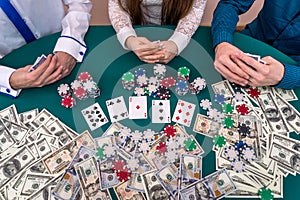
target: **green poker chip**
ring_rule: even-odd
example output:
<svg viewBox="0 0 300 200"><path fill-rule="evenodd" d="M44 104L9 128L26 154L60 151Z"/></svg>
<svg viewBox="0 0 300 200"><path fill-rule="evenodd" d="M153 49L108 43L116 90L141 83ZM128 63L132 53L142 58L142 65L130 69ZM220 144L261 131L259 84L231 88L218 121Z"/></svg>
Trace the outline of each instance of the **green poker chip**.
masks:
<svg viewBox="0 0 300 200"><path fill-rule="evenodd" d="M134 80L134 74L130 72L125 72L127 73L124 73L122 77L122 81L127 82L133 82Z"/></svg>
<svg viewBox="0 0 300 200"><path fill-rule="evenodd" d="M106 157L103 151L104 151L104 148L99 148L101 147L97 148L96 156L101 160L102 160Z"/></svg>
<svg viewBox="0 0 300 200"><path fill-rule="evenodd" d="M228 103L226 104L224 104L223 107L223 111L227 114L232 114L234 110L234 106L233 108L232 104Z"/></svg>
<svg viewBox="0 0 300 200"><path fill-rule="evenodd" d="M273 200L274 198L274 197L271 190L265 187L264 187L260 189L258 193L259 196L261 200Z"/></svg>
<svg viewBox="0 0 300 200"><path fill-rule="evenodd" d="M214 145L218 147L222 147L226 144L226 140L224 136L219 135L215 135L213 141Z"/></svg>
<svg viewBox="0 0 300 200"><path fill-rule="evenodd" d="M184 147L186 151L191 152L195 150L196 148L196 143L193 139L189 138L188 138L186 139L185 139L184 143Z"/></svg>
<svg viewBox="0 0 300 200"><path fill-rule="evenodd" d="M178 72L179 76L184 77L185 77L189 76L190 72L190 69L184 66L185 67L180 67L178 70Z"/></svg>
<svg viewBox="0 0 300 200"><path fill-rule="evenodd" d="M223 119L223 123L226 129L227 128L229 129L232 128L234 124L234 120L229 116L228 116Z"/></svg>

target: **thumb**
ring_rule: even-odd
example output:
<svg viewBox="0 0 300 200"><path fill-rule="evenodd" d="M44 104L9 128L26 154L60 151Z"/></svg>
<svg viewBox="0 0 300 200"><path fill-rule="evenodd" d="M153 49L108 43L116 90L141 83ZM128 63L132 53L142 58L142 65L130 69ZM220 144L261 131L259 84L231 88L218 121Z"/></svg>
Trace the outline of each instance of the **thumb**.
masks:
<svg viewBox="0 0 300 200"><path fill-rule="evenodd" d="M273 57L269 56L265 56L267 57L263 57L262 60L267 62L268 63L274 63L274 61L276 61Z"/></svg>

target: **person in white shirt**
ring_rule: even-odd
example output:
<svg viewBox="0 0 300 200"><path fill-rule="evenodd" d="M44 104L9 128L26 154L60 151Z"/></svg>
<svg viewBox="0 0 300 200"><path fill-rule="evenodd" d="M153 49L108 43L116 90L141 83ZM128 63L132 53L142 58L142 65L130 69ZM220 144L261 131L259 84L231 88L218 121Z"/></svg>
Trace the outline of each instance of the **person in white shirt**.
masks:
<svg viewBox="0 0 300 200"><path fill-rule="evenodd" d="M124 49L132 50L143 62L154 63L158 62L167 63L177 55L179 55L183 49L187 46L192 36L199 26L203 15L206 4L206 0L129 0L109 0L109 15L112 25L116 31L118 39ZM162 25L177 25L173 35L169 39L168 41L162 41L159 43L154 43L143 37L138 37L133 29L132 24L137 25L151 24Z"/></svg>
<svg viewBox="0 0 300 200"><path fill-rule="evenodd" d="M54 55L48 55L46 61L34 71L28 72L31 65L20 68L16 70L6 66L0 66L0 88L2 93L6 93L10 96L16 97L22 88L41 87L50 84L68 75L73 69L77 62L82 62L87 48L84 41L84 37L89 27L90 15L90 11L92 7L90 0L28 0L24 1L20 0L1 0L0 5L0 27L6 27L1 29L0 34L0 58L29 42L47 35L61 31L61 35L58 39L53 51ZM14 15L18 15L20 19L16 24L11 16L12 10L15 10ZM67 6L67 12L65 12L64 6ZM24 29L30 30L24 33Z"/></svg>

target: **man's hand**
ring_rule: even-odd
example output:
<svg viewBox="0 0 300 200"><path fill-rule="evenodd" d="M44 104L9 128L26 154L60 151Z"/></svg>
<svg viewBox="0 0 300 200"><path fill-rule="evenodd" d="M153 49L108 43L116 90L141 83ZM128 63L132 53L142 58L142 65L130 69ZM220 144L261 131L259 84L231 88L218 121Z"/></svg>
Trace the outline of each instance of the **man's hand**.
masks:
<svg viewBox="0 0 300 200"><path fill-rule="evenodd" d="M167 64L169 62L176 56L178 52L178 48L176 44L172 41L163 41L161 42L163 49L161 52L163 52L164 56L164 57L160 59L160 62L163 63Z"/></svg>
<svg viewBox="0 0 300 200"><path fill-rule="evenodd" d="M260 63L254 59L242 53L237 54L231 57L237 65L241 67L242 70L248 74L249 74L250 78L248 80L248 84L251 86L266 86L275 85L279 83L283 77L284 73L284 68L283 64L273 58L269 56L262 58L267 64L264 64Z"/></svg>
<svg viewBox="0 0 300 200"><path fill-rule="evenodd" d="M48 55L46 60L35 70L31 72L28 72L29 68L30 70L31 65L18 69L14 72L12 74L9 80L10 86L14 89L19 89L37 87L42 87L49 84L53 83L61 79L62 77L63 68L61 67L57 67L57 58L52 56L53 55Z"/></svg>
<svg viewBox="0 0 300 200"><path fill-rule="evenodd" d="M57 61L57 69L60 66L64 67L63 68L62 77L60 78L63 78L70 74L75 66L76 64L76 59L69 54L64 52L59 52L55 53L54 57L56 57Z"/></svg>
<svg viewBox="0 0 300 200"><path fill-rule="evenodd" d="M240 67L235 61L233 61L231 57L232 55L236 55L238 53L243 54L243 52L234 46L229 43L225 42L221 42L223 43L218 44L215 49L215 60L214 65L217 71L225 78L230 81L240 85L244 86L248 84L249 75L244 71Z"/></svg>
<svg viewBox="0 0 300 200"><path fill-rule="evenodd" d="M136 54L139 58L141 60L148 63L155 63L160 61L158 60L165 57L165 56L161 50L162 50L162 46L158 43L149 41L147 38L143 37L136 37L130 36L126 41L126 46Z"/></svg>

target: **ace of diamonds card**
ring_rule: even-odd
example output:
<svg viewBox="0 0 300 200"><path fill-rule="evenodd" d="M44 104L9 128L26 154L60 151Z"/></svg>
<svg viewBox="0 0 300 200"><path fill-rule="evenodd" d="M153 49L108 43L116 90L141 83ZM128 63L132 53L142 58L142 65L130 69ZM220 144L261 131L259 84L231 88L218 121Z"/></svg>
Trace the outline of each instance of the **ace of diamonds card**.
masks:
<svg viewBox="0 0 300 200"><path fill-rule="evenodd" d="M133 97L129 97L129 119L147 119L147 97L145 96L131 96Z"/></svg>
<svg viewBox="0 0 300 200"><path fill-rule="evenodd" d="M191 120L192 120L195 109L195 104L190 103L182 100L178 100L175 110L173 114L172 121L186 126L189 127L191 124Z"/></svg>

